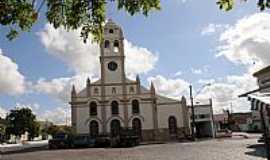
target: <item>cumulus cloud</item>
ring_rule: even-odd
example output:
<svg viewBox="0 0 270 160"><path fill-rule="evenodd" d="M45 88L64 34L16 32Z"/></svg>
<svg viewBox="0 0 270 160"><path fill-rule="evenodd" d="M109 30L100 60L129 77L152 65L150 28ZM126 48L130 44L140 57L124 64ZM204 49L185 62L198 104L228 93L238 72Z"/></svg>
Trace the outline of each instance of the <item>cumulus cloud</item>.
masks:
<svg viewBox="0 0 270 160"><path fill-rule="evenodd" d="M28 108L32 110L32 111L36 116L37 120L45 121L47 120L54 123L55 124L66 124L70 125L71 119L71 112L70 108L67 103L64 103L60 106L62 107L55 107L52 109L45 109L40 106L40 104L36 103L30 104L16 103L15 108L19 109L24 108ZM0 108L0 115L1 117L3 116L4 118L7 112L5 109Z"/></svg>
<svg viewBox="0 0 270 160"><path fill-rule="evenodd" d="M86 79L90 76L86 74L80 74L82 75L78 75L70 77L66 77L56 78L51 80L41 79L35 84L33 84L33 89L38 92L47 94L52 97L62 101L62 102L66 102L66 103L70 101L70 96L71 96L70 92L71 92L72 85L75 85L76 87L77 92L84 88L86 85ZM94 77L92 80L96 80Z"/></svg>
<svg viewBox="0 0 270 160"><path fill-rule="evenodd" d="M250 103L244 98L238 98L239 95L256 88L256 79L249 74L245 74L243 75L230 75L220 80L216 80L210 79L207 81L212 82L210 86L208 86L204 87L198 96L196 97L198 101L200 101L204 102L210 98L214 99L213 100L214 112L220 112L225 108L229 109L232 104L234 111L243 112L245 112L250 110ZM204 83L208 80L203 80Z"/></svg>
<svg viewBox="0 0 270 160"><path fill-rule="evenodd" d="M270 56L269 52L270 48L270 13L256 13L238 20L236 24L232 25L225 31L221 35L219 40L221 44L218 48L218 52L217 56L224 56L230 61L236 64L241 64L249 67L250 72L257 70L262 67L270 64Z"/></svg>
<svg viewBox="0 0 270 160"><path fill-rule="evenodd" d="M229 27L229 25L219 24L215 24L211 23L207 25L208 26L203 27L201 31L201 35L209 35L213 34L217 32L219 32Z"/></svg>
<svg viewBox="0 0 270 160"><path fill-rule="evenodd" d="M179 71L175 73L174 76L177 77L175 76L180 76L184 73L181 71Z"/></svg>
<svg viewBox="0 0 270 160"><path fill-rule="evenodd" d="M7 113L7 110L3 107L0 106L0 116L1 118L5 118Z"/></svg>
<svg viewBox="0 0 270 160"><path fill-rule="evenodd" d="M210 66L206 65L201 68L191 68L191 72L194 74L200 74L207 73L209 71L209 67Z"/></svg>
<svg viewBox="0 0 270 160"><path fill-rule="evenodd" d="M67 31L62 27L58 28L60 29L55 29L52 25L48 24L46 24L44 28L41 32L38 33L40 37L41 41L44 46L48 51L48 53L58 58L68 65L69 66L71 70L75 71L77 73L87 73L98 74L99 70L98 55L99 57L99 46L95 43L88 42L87 44L83 43L81 38L80 37L80 31L78 30Z"/></svg>
<svg viewBox="0 0 270 160"><path fill-rule="evenodd" d="M187 92L189 85L189 83L188 82L184 80L179 78L173 79L168 79L162 76L162 75L158 75L154 77L150 77L147 79L149 83L152 82L154 83L157 93L168 96L174 98L178 98L180 97Z"/></svg>
<svg viewBox="0 0 270 160"><path fill-rule="evenodd" d="M60 59L70 67L70 69L74 71L78 74L85 73L97 76L100 71L100 66L99 59L100 53L99 46L95 43L91 43L90 41L86 44L81 40L80 35L80 30L71 31L67 31L63 28L55 29L51 24L46 24L44 29L38 33L40 37L42 43L49 53L50 54ZM154 66L158 59L158 56L150 51L146 48L141 47L137 46L126 40L124 40L126 61L126 70L128 74L133 75L142 73L146 73L151 70L152 70ZM92 38L90 35L90 39Z"/></svg>
<svg viewBox="0 0 270 160"><path fill-rule="evenodd" d="M70 125L71 123L71 111L69 106L62 105L64 106L60 107L56 107L55 109L51 110L47 110L43 112L43 113L39 115L39 119L44 120L52 121L53 123L58 124L63 124L61 125L65 124Z"/></svg>
<svg viewBox="0 0 270 160"><path fill-rule="evenodd" d="M18 65L8 57L4 55L1 49L0 50L0 94L7 94L11 95L22 94L25 90L25 80L24 76L20 73L18 69Z"/></svg>

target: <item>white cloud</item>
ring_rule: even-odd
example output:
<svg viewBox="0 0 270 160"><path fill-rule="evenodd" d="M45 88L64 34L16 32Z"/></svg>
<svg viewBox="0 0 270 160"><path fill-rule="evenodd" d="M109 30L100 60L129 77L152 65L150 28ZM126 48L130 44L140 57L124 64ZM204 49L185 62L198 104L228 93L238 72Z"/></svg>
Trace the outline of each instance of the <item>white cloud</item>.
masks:
<svg viewBox="0 0 270 160"><path fill-rule="evenodd" d="M55 29L52 25L48 24L46 24L44 29L40 32L38 33L40 37L41 41L44 46L48 51L48 53L58 58L68 65L69 66L71 70L75 71L77 73L85 73L98 74L99 72L99 64L98 60L99 52L99 46L95 43L88 42L87 44L83 43L81 38L80 37L80 31L78 30L66 31L64 28L60 27L59 29Z"/></svg>
<svg viewBox="0 0 270 160"><path fill-rule="evenodd" d="M70 125L71 123L71 111L69 106L65 106L65 105L61 107L56 107L55 109L51 110L47 110L43 112L43 113L39 115L39 119L44 120L52 121L53 123L58 124L65 124Z"/></svg>
<svg viewBox="0 0 270 160"><path fill-rule="evenodd" d="M127 75L135 76L134 75L142 73L146 73L153 69L154 67L154 66L158 60L158 56L155 54L154 54L146 48L139 47L126 40L124 40L125 49L126 59L126 67Z"/></svg>
<svg viewBox="0 0 270 160"><path fill-rule="evenodd" d="M225 108L229 108L232 103L233 109L234 111L241 112L249 111L250 109L250 104L247 100L246 98L240 98L238 97L239 95L256 88L256 79L252 77L252 76L248 74L243 74L245 75L231 75L224 78L220 81L211 79L208 81L213 81L210 86L203 88L199 95L196 97L198 101L203 101L207 100L210 98L214 99L213 100L213 106L215 113L220 112Z"/></svg>
<svg viewBox="0 0 270 160"><path fill-rule="evenodd" d="M36 116L37 120L45 121L47 120L54 123L55 124L66 124L70 125L71 119L71 113L70 106L68 106L68 104L63 103L61 107L55 107L52 109L45 109L41 107L38 103L28 104L16 103L15 108L19 109L22 108L28 108L32 110L32 111ZM0 115L1 117L6 115L7 111L1 108L0 109Z"/></svg>
<svg viewBox="0 0 270 160"><path fill-rule="evenodd" d="M4 108L0 106L0 116L1 118L5 118L7 113L7 110Z"/></svg>
<svg viewBox="0 0 270 160"><path fill-rule="evenodd" d="M78 74L85 73L97 76L100 71L100 65L99 60L100 52L99 47L96 43L92 43L89 41L86 45L80 37L80 30L70 31L69 32L62 28L54 29L52 25L46 24L44 30L38 33L40 37L42 43L50 54L60 59L70 67L70 69L74 71ZM126 61L126 71L128 75L134 75L142 73L146 73L151 70L152 70L154 66L158 59L158 56L150 51L146 48L141 47L137 46L126 40L124 40ZM92 38L90 35L90 39Z"/></svg>
<svg viewBox="0 0 270 160"><path fill-rule="evenodd" d="M215 24L211 23L209 24L203 28L202 27L201 34L202 35L210 35L214 33L219 32L229 27L228 25L220 24Z"/></svg>
<svg viewBox="0 0 270 160"><path fill-rule="evenodd" d="M171 97L180 99L179 98L188 91L189 83L182 79L177 78L175 79L168 79L160 75L158 75L154 77L150 77L147 79L149 83L152 81L154 83L157 93Z"/></svg>
<svg viewBox="0 0 270 160"><path fill-rule="evenodd" d="M196 75L206 73L209 71L209 66L207 65L205 65L201 68L196 68L198 69L192 68L191 67L191 72L194 74L198 74Z"/></svg>
<svg viewBox="0 0 270 160"><path fill-rule="evenodd" d="M192 68L191 71L193 74L202 74L204 72L200 69L196 69Z"/></svg>
<svg viewBox="0 0 270 160"><path fill-rule="evenodd" d="M200 79L199 78L198 83L203 84L212 84L216 82L216 80L212 78L213 79Z"/></svg>
<svg viewBox="0 0 270 160"><path fill-rule="evenodd" d="M1 49L0 50L0 94L7 94L11 95L22 94L25 90L25 79L23 75L18 71L18 65L8 57L4 55Z"/></svg>
<svg viewBox="0 0 270 160"><path fill-rule="evenodd" d="M71 77L67 77L57 78L50 80L40 79L37 83L33 85L33 89L38 92L47 94L52 97L62 101L63 102L67 103L70 101L71 91L72 85L75 85L76 89L77 93L78 92L86 86L86 79L90 76L86 74L82 74L80 75L73 76ZM97 79L92 79L93 81Z"/></svg>
<svg viewBox="0 0 270 160"><path fill-rule="evenodd" d="M175 76L180 76L184 73L181 71L179 71L175 73L174 76L177 77Z"/></svg>
<svg viewBox="0 0 270 160"><path fill-rule="evenodd" d="M224 56L230 61L236 64L240 64L249 67L249 72L253 72L259 68L270 64L270 56L269 52L270 48L270 14L264 12L262 13L256 13L238 20L236 24L232 25L225 31L221 34L220 39L221 44L218 48L218 52L217 56Z"/></svg>

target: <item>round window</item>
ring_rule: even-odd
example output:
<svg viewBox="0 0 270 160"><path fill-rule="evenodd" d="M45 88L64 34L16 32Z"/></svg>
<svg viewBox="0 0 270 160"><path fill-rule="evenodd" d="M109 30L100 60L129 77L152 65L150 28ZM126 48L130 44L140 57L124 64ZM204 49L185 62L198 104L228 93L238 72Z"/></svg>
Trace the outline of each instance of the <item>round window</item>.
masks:
<svg viewBox="0 0 270 160"><path fill-rule="evenodd" d="M118 65L116 64L118 63L113 62L109 62L108 65L108 69L112 71L115 71L116 70Z"/></svg>

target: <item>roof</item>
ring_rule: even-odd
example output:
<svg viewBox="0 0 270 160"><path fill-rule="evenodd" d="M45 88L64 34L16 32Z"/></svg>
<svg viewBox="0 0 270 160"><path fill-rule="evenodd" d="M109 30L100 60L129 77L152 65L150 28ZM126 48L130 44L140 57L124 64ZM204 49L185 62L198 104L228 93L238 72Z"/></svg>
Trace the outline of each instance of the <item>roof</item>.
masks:
<svg viewBox="0 0 270 160"><path fill-rule="evenodd" d="M214 116L214 120L217 121L223 121L226 120L224 121L228 120L228 114L227 113L223 113L221 114L215 114Z"/></svg>
<svg viewBox="0 0 270 160"><path fill-rule="evenodd" d="M252 94L248 95L249 98L254 99L255 99L266 104L270 105L270 93L258 93L256 94Z"/></svg>
<svg viewBox="0 0 270 160"><path fill-rule="evenodd" d="M253 76L257 77L257 76L266 72L270 72L270 65L254 73Z"/></svg>

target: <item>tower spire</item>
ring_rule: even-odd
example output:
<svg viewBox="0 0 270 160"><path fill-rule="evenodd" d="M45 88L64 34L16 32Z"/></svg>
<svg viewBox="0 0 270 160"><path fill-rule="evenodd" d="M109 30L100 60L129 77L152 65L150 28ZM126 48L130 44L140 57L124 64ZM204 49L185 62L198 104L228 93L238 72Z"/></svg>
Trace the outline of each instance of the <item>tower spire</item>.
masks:
<svg viewBox="0 0 270 160"><path fill-rule="evenodd" d="M72 85L71 98L73 101L75 99L77 95L75 87L75 85Z"/></svg>
<svg viewBox="0 0 270 160"><path fill-rule="evenodd" d="M155 89L153 81L151 81L151 84L150 89L152 94L155 95Z"/></svg>

